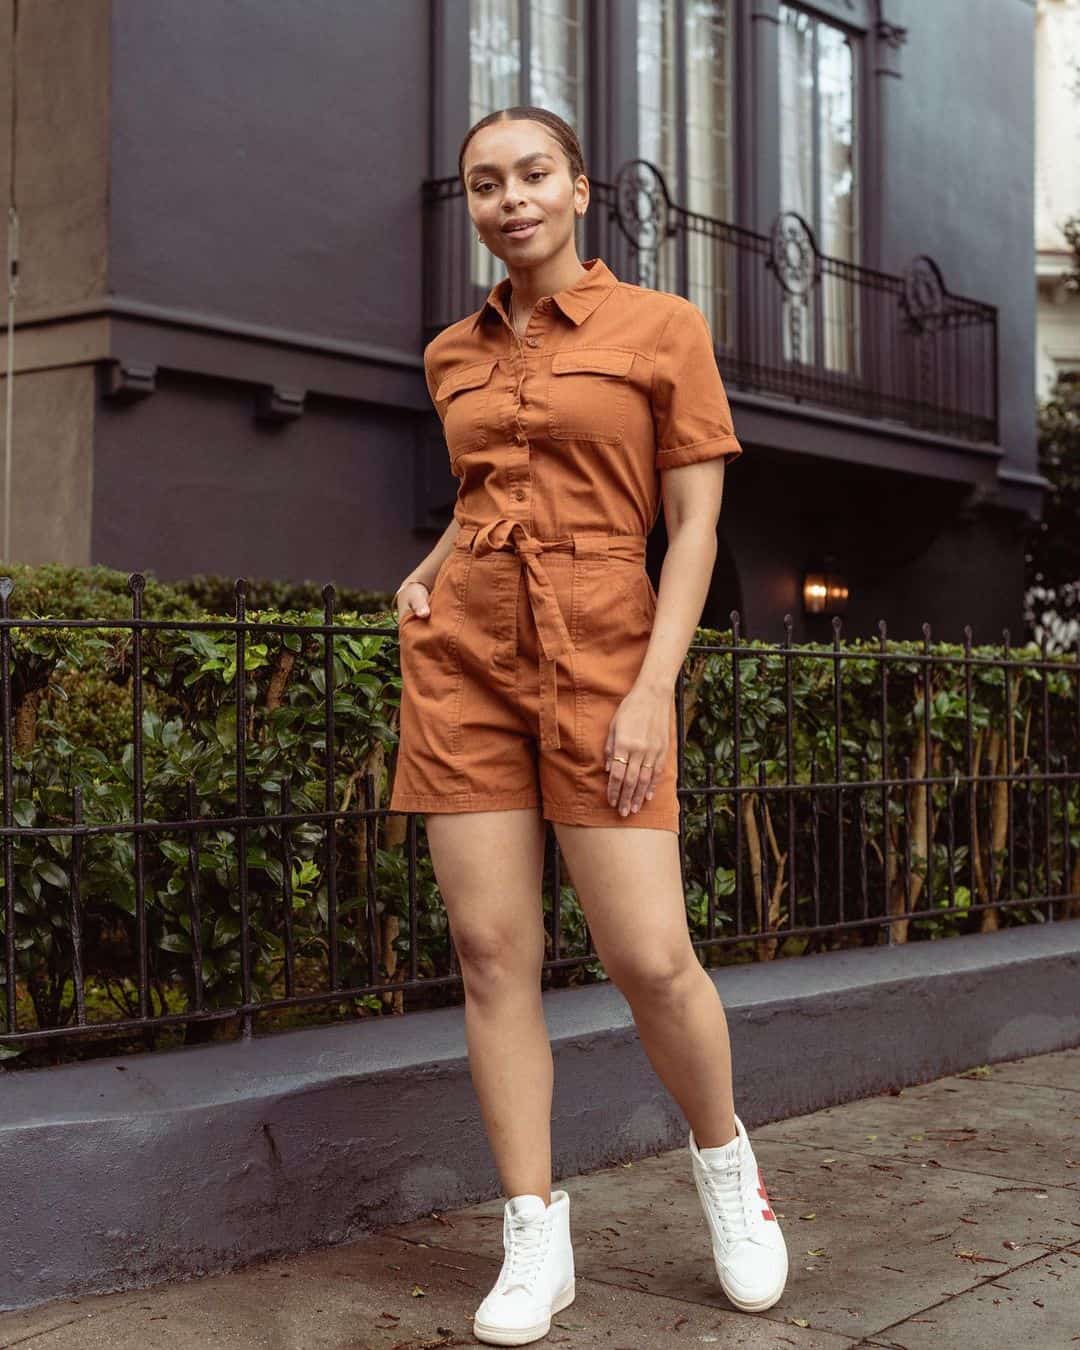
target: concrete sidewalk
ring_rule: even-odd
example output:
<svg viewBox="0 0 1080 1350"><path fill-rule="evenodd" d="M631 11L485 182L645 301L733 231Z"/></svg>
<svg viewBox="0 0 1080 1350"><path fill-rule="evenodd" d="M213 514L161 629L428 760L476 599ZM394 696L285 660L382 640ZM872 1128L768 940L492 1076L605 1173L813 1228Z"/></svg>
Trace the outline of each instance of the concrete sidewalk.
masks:
<svg viewBox="0 0 1080 1350"><path fill-rule="evenodd" d="M1080 1048L995 1065L748 1130L790 1251L790 1278L780 1303L756 1316L735 1312L718 1288L686 1149L556 1182L570 1193L577 1280L577 1300L555 1318L544 1344L634 1350L696 1345L743 1347L895 1347L942 1350L1080 1347ZM360 1242L188 1282L123 1293L54 1302L27 1312L0 1314L0 1347L29 1346L34 1350L189 1350L193 1347L282 1350L383 1350L474 1345L470 1317L500 1269L502 1198L387 1229Z"/></svg>

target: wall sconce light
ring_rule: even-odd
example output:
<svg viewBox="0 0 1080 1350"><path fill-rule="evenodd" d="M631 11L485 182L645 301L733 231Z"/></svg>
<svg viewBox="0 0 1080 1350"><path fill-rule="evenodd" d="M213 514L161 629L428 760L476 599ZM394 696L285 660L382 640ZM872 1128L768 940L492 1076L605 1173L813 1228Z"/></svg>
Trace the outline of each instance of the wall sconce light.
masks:
<svg viewBox="0 0 1080 1350"><path fill-rule="evenodd" d="M819 564L809 567L804 575L803 588L803 599L804 609L807 614L841 614L845 612L849 593L845 577L839 572L836 558L827 554Z"/></svg>

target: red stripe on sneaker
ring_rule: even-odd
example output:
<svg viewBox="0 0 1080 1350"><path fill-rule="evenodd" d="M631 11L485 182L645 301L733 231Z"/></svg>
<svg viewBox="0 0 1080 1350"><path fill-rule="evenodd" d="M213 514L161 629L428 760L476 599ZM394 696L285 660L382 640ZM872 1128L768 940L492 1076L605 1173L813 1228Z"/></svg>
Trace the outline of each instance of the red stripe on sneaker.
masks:
<svg viewBox="0 0 1080 1350"><path fill-rule="evenodd" d="M763 1179L759 1168L757 1169L758 1189L758 1195L768 1203L769 1200ZM762 1211L763 1219L775 1221L775 1216L768 1204Z"/></svg>

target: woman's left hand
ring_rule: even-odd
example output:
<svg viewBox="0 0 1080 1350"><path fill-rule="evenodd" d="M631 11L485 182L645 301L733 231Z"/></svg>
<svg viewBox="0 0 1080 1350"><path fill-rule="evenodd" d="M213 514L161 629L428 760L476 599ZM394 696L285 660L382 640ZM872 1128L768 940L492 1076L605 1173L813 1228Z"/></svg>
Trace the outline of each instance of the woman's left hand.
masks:
<svg viewBox="0 0 1080 1350"><path fill-rule="evenodd" d="M605 769L610 772L607 793L609 805L616 806L622 816L638 810L642 802L654 795L654 782L660 775L668 750L671 695L662 695L635 685L621 702L610 725L605 746Z"/></svg>

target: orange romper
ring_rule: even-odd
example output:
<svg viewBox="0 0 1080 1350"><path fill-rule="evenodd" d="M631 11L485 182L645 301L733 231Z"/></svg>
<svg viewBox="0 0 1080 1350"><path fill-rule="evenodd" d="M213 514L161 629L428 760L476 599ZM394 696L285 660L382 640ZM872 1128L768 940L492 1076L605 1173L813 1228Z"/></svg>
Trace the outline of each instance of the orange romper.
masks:
<svg viewBox="0 0 1080 1350"><path fill-rule="evenodd" d="M443 425L452 472L460 481L454 513L461 528L433 583L428 618L407 610L399 626L402 681L399 742L390 811L447 812L539 807L545 819L572 824L678 829L675 692L671 699L671 740L652 798L624 817L607 800L606 740L613 715L637 677L650 638L657 597L644 565L646 538L661 511L660 471L740 452L707 321L700 308L681 296L620 281L599 257L583 262L587 271L571 286L537 302L523 339L508 320L509 277L494 285L481 309L439 332L423 352L427 386Z"/></svg>

